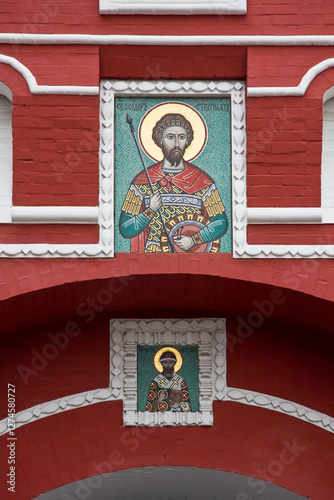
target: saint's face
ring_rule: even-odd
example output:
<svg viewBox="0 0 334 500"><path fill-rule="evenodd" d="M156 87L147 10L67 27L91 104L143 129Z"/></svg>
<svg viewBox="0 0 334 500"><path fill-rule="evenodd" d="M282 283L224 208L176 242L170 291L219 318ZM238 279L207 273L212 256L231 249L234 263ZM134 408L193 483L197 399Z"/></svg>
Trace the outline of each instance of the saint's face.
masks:
<svg viewBox="0 0 334 500"><path fill-rule="evenodd" d="M166 360L162 360L161 363L163 367L163 375L166 376L172 376L174 372L175 361L171 359L164 359Z"/></svg>
<svg viewBox="0 0 334 500"><path fill-rule="evenodd" d="M166 159L174 166L179 164L183 157L185 150L187 146L187 135L186 131L183 127L179 126L174 126L166 128L163 132L162 137L162 150Z"/></svg>

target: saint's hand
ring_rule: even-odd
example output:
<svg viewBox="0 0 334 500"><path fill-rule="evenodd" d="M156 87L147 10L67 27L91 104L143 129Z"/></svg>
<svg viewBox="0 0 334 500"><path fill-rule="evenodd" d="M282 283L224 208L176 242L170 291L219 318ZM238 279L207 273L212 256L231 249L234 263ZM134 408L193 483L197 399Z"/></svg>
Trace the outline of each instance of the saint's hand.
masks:
<svg viewBox="0 0 334 500"><path fill-rule="evenodd" d="M150 209L154 211L155 212L162 206L162 202L160 193L159 192L155 192L150 198Z"/></svg>
<svg viewBox="0 0 334 500"><path fill-rule="evenodd" d="M162 390L161 392L160 390L159 399L158 397L159 401L160 401L164 400L167 396L168 394L166 390Z"/></svg>
<svg viewBox="0 0 334 500"><path fill-rule="evenodd" d="M177 237L179 236L174 236L173 239L174 243L181 249L185 251L186 251L193 247L195 245L194 244L191 237L187 236L183 236Z"/></svg>

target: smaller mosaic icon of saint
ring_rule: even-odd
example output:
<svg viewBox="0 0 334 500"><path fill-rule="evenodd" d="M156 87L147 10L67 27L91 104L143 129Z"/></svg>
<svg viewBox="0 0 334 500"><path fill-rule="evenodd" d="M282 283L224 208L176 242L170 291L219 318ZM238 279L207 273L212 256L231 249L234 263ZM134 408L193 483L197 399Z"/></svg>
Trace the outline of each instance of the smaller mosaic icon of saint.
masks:
<svg viewBox="0 0 334 500"><path fill-rule="evenodd" d="M183 363L183 359L181 354L175 347L163 347L154 355L154 363L155 367L160 373L151 382L148 393L145 411L154 412L163 412L167 411L180 412L187 412L191 411L191 403L187 383L178 373Z"/></svg>

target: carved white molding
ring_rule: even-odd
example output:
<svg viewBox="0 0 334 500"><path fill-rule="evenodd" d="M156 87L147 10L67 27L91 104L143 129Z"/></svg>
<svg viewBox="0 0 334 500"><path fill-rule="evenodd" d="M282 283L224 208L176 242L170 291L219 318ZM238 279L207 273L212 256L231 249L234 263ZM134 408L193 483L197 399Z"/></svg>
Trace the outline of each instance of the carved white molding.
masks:
<svg viewBox="0 0 334 500"><path fill-rule="evenodd" d="M324 71L334 66L334 58L331 58L324 60L309 69L306 73L302 78L298 86L284 87L248 87L247 92L247 97L286 96L303 96L310 84L314 79L317 76Z"/></svg>
<svg viewBox="0 0 334 500"><path fill-rule="evenodd" d="M263 244L257 245L253 244L251 245L246 242L240 243L235 240L234 251L234 257L239 258L330 258L334 258L334 245L319 244L315 245L271 245ZM319 224L333 223L332 214L324 208L264 208L247 208L246 214L247 218L247 224Z"/></svg>
<svg viewBox="0 0 334 500"><path fill-rule="evenodd" d="M234 257L247 258L334 258L334 245L251 245L245 244L235 249L234 253Z"/></svg>
<svg viewBox="0 0 334 500"><path fill-rule="evenodd" d="M313 223L322 223L322 208L315 207L311 208L304 208L295 207L297 208L257 207L253 207L251 208L247 208L247 223L252 224L266 223L271 224L283 223L286 224Z"/></svg>
<svg viewBox="0 0 334 500"><path fill-rule="evenodd" d="M100 244L58 244L60 245L52 244L23 244L19 245L11 244L0 244L0 258L79 258L93 258L113 257L112 247Z"/></svg>
<svg viewBox="0 0 334 500"><path fill-rule="evenodd" d="M15 416L15 428L18 428L22 426L53 415L67 411L106 401L111 401L116 399L113 395L111 390L107 388L102 388L95 390L74 394L58 399L43 403L17 413ZM6 434L9 430L7 426L7 419L0 421L0 435Z"/></svg>
<svg viewBox="0 0 334 500"><path fill-rule="evenodd" d="M183 15L218 14L243 15L247 13L247 0L209 0L205 1L193 0L171 0L168 2L160 4L153 0L100 0L99 7L100 14L143 14L164 15L162 14Z"/></svg>
<svg viewBox="0 0 334 500"><path fill-rule="evenodd" d="M39 206L35 207L31 206L13 206L11 209L11 222L16 223L38 224L36 223L51 224L73 223L80 224L98 224L98 217L99 211L98 207L70 206Z"/></svg>
<svg viewBox="0 0 334 500"><path fill-rule="evenodd" d="M213 425L212 400L230 401L275 411L304 421L330 432L334 432L334 418L297 403L273 396L239 388L226 387L226 336L225 319L210 319L194 319L136 320L130 319L112 320L110 324L110 382L108 387L70 395L59 399L40 404L16 414L15 418L16 428L56 414L103 402L120 400L124 401L124 425ZM137 412L137 344L144 345L197 345L199 354L199 379L200 411L181 414ZM9 430L7 426L7 418L0 422L0 435L6 434Z"/></svg>
<svg viewBox="0 0 334 500"><path fill-rule="evenodd" d="M294 402L252 391L226 387L222 401L231 401L251 406L260 407L269 410L278 412L304 421L321 428L326 431L334 433L334 418ZM20 427L50 416L83 407L109 401L114 401L119 399L115 394L120 394L117 390L110 388L102 388L75 394L40 404L17 413L15 417L15 429ZM0 420L0 436L5 434L9 431L7 419Z"/></svg>
<svg viewBox="0 0 334 500"><path fill-rule="evenodd" d="M123 419L124 425L154 425L158 426L169 425L213 425L212 403L214 399L223 400L226 387L226 371L225 348L226 337L225 320L218 319L185 320L115 320L111 322L110 386L113 391L119 391L119 395L123 400ZM183 413L173 412L137 412L137 345L198 345L199 369L199 411Z"/></svg>
<svg viewBox="0 0 334 500"><path fill-rule="evenodd" d="M101 154L100 152L102 182L106 182L107 188L111 194L113 190L113 151L114 109L113 104L115 96L127 95L174 96L187 96L192 95L229 97L231 102L231 134L232 194L232 217L234 246L242 246L246 240L246 137L245 114L245 82L231 81L114 81L102 80L100 93L101 99ZM113 216L113 204L105 198L103 206L111 219Z"/></svg>
<svg viewBox="0 0 334 500"><path fill-rule="evenodd" d="M294 402L277 397L239 388L226 387L226 331L224 319L154 320L122 320L111 320L110 339L110 383L108 388L102 388L68 396L31 407L16 414L15 418L16 428L59 413L103 402L124 400L124 425L213 425L212 400L231 401L282 413L319 427L326 431L334 433L334 418ZM199 354L200 412L169 415L161 413L137 412L137 344L146 345L198 345ZM8 422L6 418L0 422L0 435L6 434L9 430L7 426Z"/></svg>
<svg viewBox="0 0 334 500"><path fill-rule="evenodd" d="M108 45L190 45L194 46L203 45L232 45L255 46L263 45L270 46L334 46L334 35L281 35L219 35L114 35L74 34L35 34L13 33L0 33L0 44L44 44L42 45L53 44Z"/></svg>
<svg viewBox="0 0 334 500"><path fill-rule="evenodd" d="M32 258L40 258L55 257L59 258L66 257L72 258L109 257L114 257L113 248L105 237L103 224L105 220L101 210L97 207L11 207L4 215L8 214L8 220L1 222L6 222L32 224L37 224L41 223L48 224L66 223L71 224L99 224L100 240L98 244L0 244L0 258L16 257L17 258L27 257Z"/></svg>
<svg viewBox="0 0 334 500"><path fill-rule="evenodd" d="M57 86L39 85L31 71L24 65L15 58L1 54L0 55L0 63L6 64L10 66L23 76L28 85L29 89L32 94L55 94L78 95L98 95L100 89L96 86Z"/></svg>
<svg viewBox="0 0 334 500"><path fill-rule="evenodd" d="M227 387L226 394L224 400L227 401L232 401L252 406L260 407L294 417L319 427L330 432L334 432L334 418L322 413L318 412L294 402L252 391L244 390L237 388L233 388Z"/></svg>

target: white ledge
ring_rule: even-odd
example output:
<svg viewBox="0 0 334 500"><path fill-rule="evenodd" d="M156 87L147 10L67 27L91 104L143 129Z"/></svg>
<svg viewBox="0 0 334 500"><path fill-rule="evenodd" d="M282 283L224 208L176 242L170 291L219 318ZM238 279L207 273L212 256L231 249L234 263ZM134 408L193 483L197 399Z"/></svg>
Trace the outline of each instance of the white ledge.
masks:
<svg viewBox="0 0 334 500"><path fill-rule="evenodd" d="M160 15L166 14L169 15L187 15L210 14L216 14L243 15L247 13L247 0L171 0L162 4L157 4L157 1L147 0L100 0L100 14L137 14Z"/></svg>
<svg viewBox="0 0 334 500"><path fill-rule="evenodd" d="M105 35L83 34L34 34L12 33L1 33L0 38L0 44L78 44L82 45L86 44L95 45L191 45L195 46L204 45L241 45L299 46L315 45L320 46L330 46L334 45L334 35L288 35L284 36L264 35L229 35L225 36L219 35L215 36L211 35L187 36L143 35Z"/></svg>
<svg viewBox="0 0 334 500"><path fill-rule="evenodd" d="M11 211L12 218L11 222L16 223L24 223L37 224L42 223L55 224L68 223L91 224L98 224L98 214L99 210L98 207L84 207L62 206L43 206L39 207L25 206L14 206Z"/></svg>
<svg viewBox="0 0 334 500"><path fill-rule="evenodd" d="M6 64L10 66L23 76L28 85L29 89L32 94L50 94L83 95L99 95L99 87L87 86L56 86L38 85L36 79L30 70L24 65L19 61L13 57L7 56L0 53L0 63Z"/></svg>
<svg viewBox="0 0 334 500"><path fill-rule="evenodd" d="M254 208L247 208L247 222L251 224L264 223L270 224L271 223L275 224L282 223L288 224L309 223L322 223L322 209L317 207L311 208L299 208L264 207Z"/></svg>

